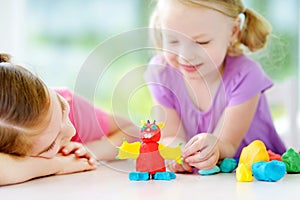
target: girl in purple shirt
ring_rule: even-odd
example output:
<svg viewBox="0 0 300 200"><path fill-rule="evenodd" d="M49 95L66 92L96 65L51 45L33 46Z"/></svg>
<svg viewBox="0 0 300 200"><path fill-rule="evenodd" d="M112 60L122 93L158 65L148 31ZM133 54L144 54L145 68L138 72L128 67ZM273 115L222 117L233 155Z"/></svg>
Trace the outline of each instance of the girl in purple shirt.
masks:
<svg viewBox="0 0 300 200"><path fill-rule="evenodd" d="M201 169L211 169L218 161L227 157L239 157L242 148L257 139L262 140L268 149L280 154L285 153L285 147L275 130L266 98L264 92L272 86L272 82L263 71L260 65L243 54L242 48L247 48L251 51L259 50L264 46L271 29L269 23L261 16L250 9L244 7L240 0L229 1L179 0L159 0L153 13L151 20L154 41L161 53L154 57L149 64L145 76L151 92L158 106L156 120L165 121L165 125L162 141L168 144L182 142L186 143L183 154L184 161L182 165L174 163L169 164L169 169L176 172L192 171L192 166Z"/></svg>

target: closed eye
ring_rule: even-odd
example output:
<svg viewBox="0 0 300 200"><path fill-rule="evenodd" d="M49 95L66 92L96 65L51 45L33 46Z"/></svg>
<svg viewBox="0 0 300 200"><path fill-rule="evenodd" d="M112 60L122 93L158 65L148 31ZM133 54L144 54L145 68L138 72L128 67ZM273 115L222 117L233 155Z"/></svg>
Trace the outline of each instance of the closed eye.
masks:
<svg viewBox="0 0 300 200"><path fill-rule="evenodd" d="M180 42L176 40L172 40L167 42L169 43L167 44L174 44L172 45L177 44Z"/></svg>
<svg viewBox="0 0 300 200"><path fill-rule="evenodd" d="M206 45L210 43L210 41L205 41L201 42L203 41L199 42L201 41L196 41L196 43L202 45Z"/></svg>
<svg viewBox="0 0 300 200"><path fill-rule="evenodd" d="M55 140L46 150L45 152L51 151L54 147L56 143Z"/></svg>

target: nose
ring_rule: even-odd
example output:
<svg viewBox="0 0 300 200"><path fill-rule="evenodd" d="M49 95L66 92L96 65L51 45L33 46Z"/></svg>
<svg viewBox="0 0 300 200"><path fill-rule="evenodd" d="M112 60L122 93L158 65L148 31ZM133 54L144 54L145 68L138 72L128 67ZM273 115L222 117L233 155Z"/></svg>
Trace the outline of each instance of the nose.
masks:
<svg viewBox="0 0 300 200"><path fill-rule="evenodd" d="M67 125L67 136L71 138L76 134L76 130L73 124L69 121Z"/></svg>
<svg viewBox="0 0 300 200"><path fill-rule="evenodd" d="M179 54L180 63L189 65L198 64L201 56L201 51L202 51L200 46L195 45L194 42L189 42L186 44L182 45L180 49Z"/></svg>

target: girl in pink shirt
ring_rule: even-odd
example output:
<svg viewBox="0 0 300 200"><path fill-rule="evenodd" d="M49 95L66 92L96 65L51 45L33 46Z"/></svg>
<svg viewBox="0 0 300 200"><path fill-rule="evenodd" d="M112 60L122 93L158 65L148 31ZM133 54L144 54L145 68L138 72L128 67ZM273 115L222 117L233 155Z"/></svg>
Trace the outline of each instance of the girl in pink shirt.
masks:
<svg viewBox="0 0 300 200"><path fill-rule="evenodd" d="M10 63L9 56L5 54L0 54L0 134L0 185L19 183L38 177L55 174L64 174L95 169L95 159L100 160L113 160L117 154L117 150L114 146L118 146L122 143L124 136L128 140L132 140L135 138L125 133L138 133L134 126L128 121L117 116L113 116L94 106L81 97L64 88L60 88L54 90L47 87L42 80L23 67Z"/></svg>

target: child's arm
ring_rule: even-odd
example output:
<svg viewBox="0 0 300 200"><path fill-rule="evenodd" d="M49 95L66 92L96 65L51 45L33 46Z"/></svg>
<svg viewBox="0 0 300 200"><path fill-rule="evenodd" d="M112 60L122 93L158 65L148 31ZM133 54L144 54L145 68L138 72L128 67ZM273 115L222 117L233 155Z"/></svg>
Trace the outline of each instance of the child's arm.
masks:
<svg viewBox="0 0 300 200"><path fill-rule="evenodd" d="M238 105L226 108L213 134L202 133L195 136L187 143L186 148L183 155L186 162L195 167L199 169L207 169L211 168L221 159L228 157L233 157L240 143L244 137L251 123L257 108L258 102L260 97L260 93L243 103Z"/></svg>
<svg viewBox="0 0 300 200"><path fill-rule="evenodd" d="M244 137L250 126L257 109L258 103L261 95L260 93L243 103L238 105L226 108L221 120L219 122L214 134L219 140L218 144L220 151L220 159L228 157L233 157L241 142Z"/></svg>
<svg viewBox="0 0 300 200"><path fill-rule="evenodd" d="M95 169L95 167L89 164L88 159L84 158L76 158L75 154L70 154L66 156L59 154L53 158L50 159L38 157L22 157L16 156L0 153L0 185L5 185L21 183L29 180L34 178L57 174L66 174L83 171Z"/></svg>
<svg viewBox="0 0 300 200"><path fill-rule="evenodd" d="M117 147L121 145L125 137L128 142L131 142L139 140L139 127L135 125L128 120L122 117L109 115L109 128L108 132L109 132L107 136L104 136L100 139L95 141L89 142L85 145L94 155L98 160L107 160L105 161L115 160L118 153Z"/></svg>
<svg viewBox="0 0 300 200"><path fill-rule="evenodd" d="M167 107L162 105L158 106L162 109L157 109L155 112L156 121L161 121L165 122L165 125L161 132L162 132L161 141L164 145L168 146L172 146L175 147L180 143L184 144L182 146L183 148L186 143L186 134L185 130L177 113L176 110ZM181 165L174 161L167 161L166 164L169 170L175 172L192 172L192 169L190 165L183 161L183 164Z"/></svg>

